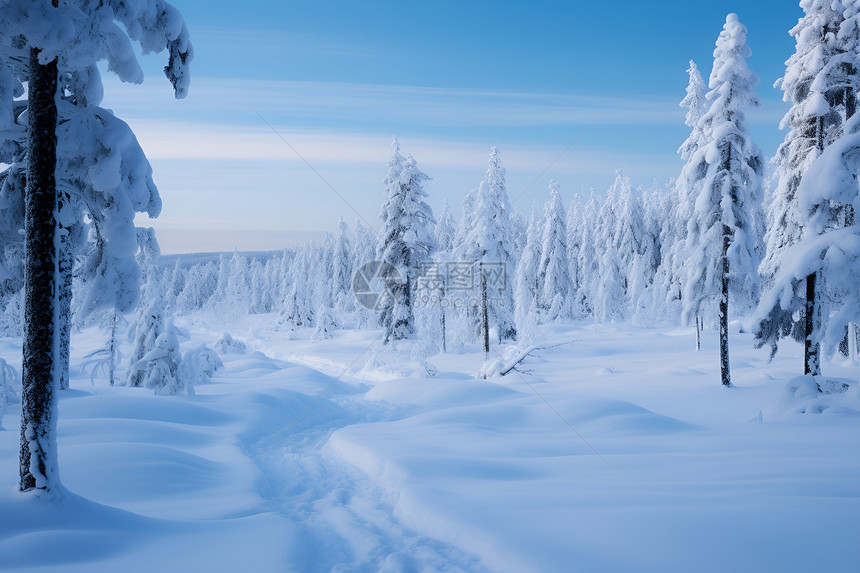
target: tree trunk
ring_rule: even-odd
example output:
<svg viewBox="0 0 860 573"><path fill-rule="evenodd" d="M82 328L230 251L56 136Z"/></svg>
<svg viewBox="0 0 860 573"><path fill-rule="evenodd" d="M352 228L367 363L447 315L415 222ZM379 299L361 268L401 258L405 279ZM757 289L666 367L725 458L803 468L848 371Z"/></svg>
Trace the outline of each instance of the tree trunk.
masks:
<svg viewBox="0 0 860 573"><path fill-rule="evenodd" d="M804 374L820 375L820 347L819 343L813 341L814 336L818 329L818 316L819 310L816 297L817 288L817 272L806 277L806 298L805 321L804 367Z"/></svg>
<svg viewBox="0 0 860 573"><path fill-rule="evenodd" d="M116 338L118 318L116 307L112 317L110 341L109 344L109 361L108 365L109 381L110 386L114 386L115 381L116 359Z"/></svg>
<svg viewBox="0 0 860 573"><path fill-rule="evenodd" d="M57 268L58 272L57 319L56 329L57 341L56 349L57 357L57 376L60 389L69 389L69 381L70 348L71 326L72 274L72 259L68 232L62 224L58 224L59 246L57 254L58 260ZM64 208L68 210L68 196L61 192L58 196L57 212L62 213Z"/></svg>
<svg viewBox="0 0 860 573"><path fill-rule="evenodd" d="M487 292L486 275L483 267L483 263L480 264L481 280L481 301L482 323L483 353L485 361L488 357L490 348L489 343L488 305Z"/></svg>
<svg viewBox="0 0 860 573"><path fill-rule="evenodd" d="M720 321L720 348L721 382L724 387L731 387L729 360L728 336L729 332L728 326L729 270L729 260L727 254L730 241L730 229L724 225L723 232L723 242L721 255L722 263L721 286L721 294L719 303Z"/></svg>
<svg viewBox="0 0 860 573"><path fill-rule="evenodd" d="M700 318L697 314L695 318L696 324L696 349L698 352L701 348L701 337L702 323Z"/></svg>
<svg viewBox="0 0 860 573"><path fill-rule="evenodd" d="M30 48L30 75L28 84L29 126L28 173L25 201L25 317L22 370L23 385L19 469L19 490L24 491L36 489L49 491L59 485L56 451L55 362L56 279L57 267L55 240L56 182L57 111L56 100L58 68L56 60L44 65L38 62L39 49Z"/></svg>
<svg viewBox="0 0 860 573"><path fill-rule="evenodd" d="M445 302L446 290L444 287L441 291L440 305L441 315L441 327L442 345L442 349L443 353L447 353L447 342L446 323Z"/></svg>
<svg viewBox="0 0 860 573"><path fill-rule="evenodd" d="M850 321L848 329L849 356L852 361L856 363L858 360L858 338L857 323L851 322Z"/></svg>

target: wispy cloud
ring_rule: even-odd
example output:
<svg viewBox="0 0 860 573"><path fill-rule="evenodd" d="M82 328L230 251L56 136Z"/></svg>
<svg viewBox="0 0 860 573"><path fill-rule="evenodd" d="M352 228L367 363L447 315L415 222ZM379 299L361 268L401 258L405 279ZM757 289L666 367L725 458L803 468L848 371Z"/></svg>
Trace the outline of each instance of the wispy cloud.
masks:
<svg viewBox="0 0 860 573"><path fill-rule="evenodd" d="M199 160L276 162L302 164L302 160L267 127L246 127L208 123L131 120L132 126L149 159L182 160ZM391 136L318 130L296 130L283 126L275 126L279 133L311 164L332 167L356 164L362 164L382 169L391 153ZM413 154L421 165L446 170L483 170L487 159L489 143L427 138L410 138L404 141L404 151ZM629 164L644 164L654 166L677 165L677 157L654 154L633 154L622 151L591 150L574 147L559 160L553 170L563 172L592 173ZM547 144L526 145L502 141L494 141L504 151L505 163L509 170L539 173L558 155L562 148Z"/></svg>
<svg viewBox="0 0 860 573"><path fill-rule="evenodd" d="M683 122L683 113L674 98L642 97L613 97L438 88L388 85L195 78L188 100L169 106L169 86L154 80L133 89L122 88L117 80L107 77L110 105L130 112L129 117L179 116L200 115L223 111L223 120L234 122L248 115L241 113L249 108L275 115L275 120L287 119L305 124L310 120L320 123L338 122L415 125L431 125L436 128L481 126L504 127L575 125L589 123L602 111L601 124L676 125Z"/></svg>

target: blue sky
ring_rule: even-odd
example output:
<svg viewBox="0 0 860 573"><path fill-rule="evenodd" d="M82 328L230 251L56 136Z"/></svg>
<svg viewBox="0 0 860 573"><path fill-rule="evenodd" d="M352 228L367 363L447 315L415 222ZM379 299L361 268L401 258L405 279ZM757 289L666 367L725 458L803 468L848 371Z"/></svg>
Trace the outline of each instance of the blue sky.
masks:
<svg viewBox="0 0 860 573"><path fill-rule="evenodd" d="M542 206L550 177L560 180L566 198L591 187L604 192L620 167L639 185L662 184L681 169L675 151L688 133L678 104L686 88L688 60L694 59L707 78L715 41L729 12L737 12L749 29L750 65L760 76L762 107L747 117L754 139L771 156L784 135L777 128L786 107L774 85L794 47L788 32L802 12L792 2L627 2L299 2L174 0L188 22L196 52L190 96L175 102L161 73L164 53L143 58L147 78L143 86L125 86L107 76L105 104L131 125L152 162L165 210L155 225L165 252L277 248L333 230L340 214L351 223L357 216L376 224L391 136L397 133L403 147L433 179L426 185L435 209L445 196L455 206L481 179L490 145L500 147L512 198L523 194L516 206L528 212L534 200ZM267 124L271 125L326 181L321 180Z"/></svg>

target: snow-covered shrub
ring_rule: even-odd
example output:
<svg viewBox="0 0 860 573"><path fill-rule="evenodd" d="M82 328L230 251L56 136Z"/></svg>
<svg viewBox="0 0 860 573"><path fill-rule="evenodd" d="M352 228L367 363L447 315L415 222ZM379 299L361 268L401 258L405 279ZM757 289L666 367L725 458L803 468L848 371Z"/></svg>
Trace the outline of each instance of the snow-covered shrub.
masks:
<svg viewBox="0 0 860 573"><path fill-rule="evenodd" d="M144 387L154 390L156 395L175 395L182 392L193 394L193 389L186 376L186 371L183 367L178 341L172 324L168 324L166 329L158 336L152 349L147 352L136 362L131 367L131 376L140 379Z"/></svg>
<svg viewBox="0 0 860 573"><path fill-rule="evenodd" d="M145 355L155 348L158 340L165 330L165 321L162 300L156 297L149 306L147 311L138 317L134 333L134 345L130 361L128 386L138 387L143 385L144 375L143 371L134 367L143 360Z"/></svg>
<svg viewBox="0 0 860 573"><path fill-rule="evenodd" d="M7 337L19 337L23 335L23 320L24 316L23 307L23 288L21 290L7 299L7 303L0 316L0 335Z"/></svg>
<svg viewBox="0 0 860 573"><path fill-rule="evenodd" d="M234 339L229 333L225 332L222 337L215 341L213 345L214 350L222 354L244 354L247 352L247 348L244 342Z"/></svg>
<svg viewBox="0 0 860 573"><path fill-rule="evenodd" d="M189 388L193 385L210 383L211 377L224 368L224 364L214 350L203 344L185 352L179 369L179 376Z"/></svg>
<svg viewBox="0 0 860 573"><path fill-rule="evenodd" d="M319 341L333 338L333 333L337 328L337 324L331 312L328 308L322 307L317 311L317 324L311 341Z"/></svg>
<svg viewBox="0 0 860 573"><path fill-rule="evenodd" d="M0 429L3 429L2 420L8 404L19 402L19 396L20 380L17 371L4 360L0 357Z"/></svg>

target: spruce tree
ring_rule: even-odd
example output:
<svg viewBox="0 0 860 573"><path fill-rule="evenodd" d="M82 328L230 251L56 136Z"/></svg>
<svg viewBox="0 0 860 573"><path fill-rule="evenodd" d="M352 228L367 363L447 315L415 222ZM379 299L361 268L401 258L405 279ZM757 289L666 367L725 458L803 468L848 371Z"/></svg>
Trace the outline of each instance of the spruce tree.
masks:
<svg viewBox="0 0 860 573"><path fill-rule="evenodd" d="M544 219L538 276L538 301L545 320L550 321L569 316L569 304L571 287L570 270L568 257L566 212L560 194L560 186L557 181L550 181L550 200L545 204Z"/></svg>
<svg viewBox="0 0 860 573"><path fill-rule="evenodd" d="M417 164L411 155L405 158L400 153L399 143L395 137L393 143L394 153L388 164L388 172L384 182L385 197L380 217L382 226L377 247L377 258L398 270L402 280L388 285L393 295L393 305L383 310L380 315L380 322L384 329L384 342L411 339L415 333L415 322L412 302L413 288L418 285L416 272L420 270L422 264L428 262L435 248L434 228L435 224L431 209L424 199L427 195L423 188L423 183L430 178L418 169Z"/></svg>
<svg viewBox="0 0 860 573"><path fill-rule="evenodd" d="M539 275L541 260L541 220L537 214L537 208L533 204L526 234L526 242L517 266L515 285L515 320L518 331L527 326L528 322L533 317L536 321Z"/></svg>
<svg viewBox="0 0 860 573"><path fill-rule="evenodd" d="M491 328L496 331L496 341L514 340L517 336L514 319L512 278L516 276L515 249L510 231L511 210L505 183L505 173L497 147L492 147L486 175L474 197L473 208L468 216L468 230L457 248L456 255L458 262L471 264L474 285L480 292L481 308L474 309L473 322L476 331L487 342ZM487 287L486 294L483 289L485 283Z"/></svg>
<svg viewBox="0 0 860 573"><path fill-rule="evenodd" d="M735 14L729 14L716 44L714 67L710 76L709 111L700 119L709 142L702 150L707 168L688 228L687 243L691 256L684 300L686 316L699 316L703 305L718 300L719 306L721 384L731 387L728 348L729 295L742 310L755 303L758 285L754 222L754 212L761 207L761 177L763 169L763 156L751 139L744 123L746 108L759 105L754 89L759 78L749 70L745 60L752 54L746 43L747 31Z"/></svg>
<svg viewBox="0 0 860 573"><path fill-rule="evenodd" d="M860 238L855 213L860 204L857 179L860 168L860 115L856 114L859 59L858 17L860 3L852 2L843 11L830 59L823 63L816 85L829 107L818 122L818 126L828 126L824 134L837 135L823 150L812 149L809 154L815 160L801 175L795 194L796 209L804 218L804 232L797 242L784 250L770 288L759 305L754 321L758 344L770 343L774 352L779 338L799 329L788 313L799 305L810 277L815 277L816 291L809 321L803 320L805 346L814 350L805 362L805 373L817 374L819 347L833 353L839 348L847 355L860 313Z"/></svg>
<svg viewBox="0 0 860 573"><path fill-rule="evenodd" d="M817 233L810 217L820 220L822 215L833 225L851 211L843 205L820 205L815 214L800 204L798 191L805 174L829 145L842 135L845 121L856 110L856 98L851 84L856 84L856 67L852 69L852 46L856 46L856 30L852 16L856 16L856 2L849 2L847 13L841 2L828 0L802 0L804 16L790 32L796 41L796 51L786 63L786 74L775 84L784 90L784 100L793 104L780 125L789 130L776 156L777 186L770 202L767 219L766 252L760 271L768 290L756 312L756 340L758 345L769 344L774 353L781 338L791 336L804 343L804 374L820 375L821 300L825 285L819 272L811 272L789 292L775 279L796 262L787 253L801 240Z"/></svg>
<svg viewBox="0 0 860 573"><path fill-rule="evenodd" d="M67 305L68 274L70 267L67 251L56 248L65 243L67 223L81 217L68 212L70 192L57 186L62 156L58 156L59 101L71 93L76 99L71 104L87 110L96 106L103 90L96 63L103 59L111 61L109 69L125 81L140 83L143 74L128 40L138 42L145 51L169 50L169 61L165 71L179 98L185 95L188 84L187 66L193 54L182 17L169 3L158 0L134 5L72 2L54 2L18 3L5 12L0 27L0 41L5 47L0 96L8 95L11 87L28 80L28 115L30 123L27 157L28 167L25 207L25 321L19 486L22 491L34 489L51 490L59 486L56 457L54 392L63 363L55 349L69 343L57 318L59 304ZM0 109L8 109L8 102L3 101ZM6 72L13 77L10 85Z"/></svg>
<svg viewBox="0 0 860 573"><path fill-rule="evenodd" d="M662 224L664 250L656 286L652 294L653 313L658 321L673 322L673 319L680 321L682 316L684 291L687 278L687 266L689 254L687 247L687 227L695 210L695 202L701 190L702 183L707 171L707 164L703 150L709 141L700 121L707 111L709 104L706 95L706 86L695 62L691 60L688 70L689 79L685 97L679 105L686 109L685 124L691 129L690 134L677 151L685 163L679 176L668 194L669 201L666 211L670 218ZM700 316L694 315L695 320L698 334ZM697 335L697 350L700 340Z"/></svg>

